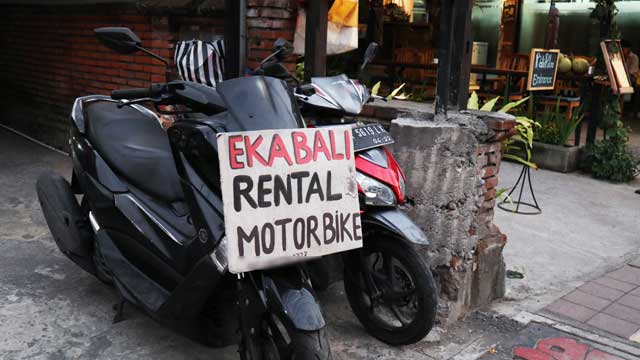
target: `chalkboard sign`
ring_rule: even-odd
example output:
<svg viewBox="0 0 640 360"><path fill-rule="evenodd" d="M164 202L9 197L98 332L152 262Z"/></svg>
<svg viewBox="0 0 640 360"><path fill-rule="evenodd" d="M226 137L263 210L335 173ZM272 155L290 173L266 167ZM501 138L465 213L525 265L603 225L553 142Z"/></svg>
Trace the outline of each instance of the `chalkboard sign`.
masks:
<svg viewBox="0 0 640 360"><path fill-rule="evenodd" d="M559 58L559 50L534 49L531 50L528 79L527 90L531 91L542 90L550 90L554 89Z"/></svg>

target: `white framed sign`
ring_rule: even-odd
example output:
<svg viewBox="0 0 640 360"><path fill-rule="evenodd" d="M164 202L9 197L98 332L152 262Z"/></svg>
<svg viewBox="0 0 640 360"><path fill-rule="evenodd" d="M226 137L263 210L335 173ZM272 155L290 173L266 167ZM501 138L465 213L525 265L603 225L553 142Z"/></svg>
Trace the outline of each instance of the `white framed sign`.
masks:
<svg viewBox="0 0 640 360"><path fill-rule="evenodd" d="M220 167L226 231L228 242L228 261L230 273L239 273L269 268L299 261L303 258L312 258L362 247L362 234L351 128L346 126L306 129L288 129L227 133L219 134L217 139Z"/></svg>

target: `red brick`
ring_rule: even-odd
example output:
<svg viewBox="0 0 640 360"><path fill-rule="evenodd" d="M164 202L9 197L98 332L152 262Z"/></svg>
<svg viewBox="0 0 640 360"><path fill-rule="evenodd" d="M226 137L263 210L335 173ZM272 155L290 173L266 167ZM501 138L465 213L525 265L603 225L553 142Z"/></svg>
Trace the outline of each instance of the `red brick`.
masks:
<svg viewBox="0 0 640 360"><path fill-rule="evenodd" d="M514 120L503 120L492 118L491 118L486 121L488 127L493 130L508 130L516 126L514 125L516 124Z"/></svg>
<svg viewBox="0 0 640 360"><path fill-rule="evenodd" d="M583 292L579 290L575 290L561 299L598 311L602 310L611 304L611 301L588 294Z"/></svg>
<svg viewBox="0 0 640 360"><path fill-rule="evenodd" d="M493 165L491 166L487 166L483 168L483 173L482 177L485 178L496 175L498 173L498 169L497 166Z"/></svg>
<svg viewBox="0 0 640 360"><path fill-rule="evenodd" d="M640 310L640 297L629 294L626 295L617 300L617 303L633 308L637 310Z"/></svg>
<svg viewBox="0 0 640 360"><path fill-rule="evenodd" d="M597 328L622 337L628 339L632 335L639 329L640 329L640 325L634 324L614 317L606 314L601 313L596 315L586 323Z"/></svg>
<svg viewBox="0 0 640 360"><path fill-rule="evenodd" d="M494 188L495 189L490 189L485 192L484 193L484 199L487 200L495 199L497 190Z"/></svg>
<svg viewBox="0 0 640 360"><path fill-rule="evenodd" d="M588 294L602 298L608 300L613 301L623 296L624 292L607 287L594 282L590 282L578 287L578 290Z"/></svg>
<svg viewBox="0 0 640 360"><path fill-rule="evenodd" d="M485 185L487 189L491 189L495 188L498 184L498 177L494 176L493 176L486 179L485 180Z"/></svg>
<svg viewBox="0 0 640 360"><path fill-rule="evenodd" d="M607 276L618 280L637 285L640 285L640 269L628 266L626 266L613 272L608 274Z"/></svg>
<svg viewBox="0 0 640 360"><path fill-rule="evenodd" d="M495 199L492 200L484 201L482 205L482 208L485 209L493 209L495 206Z"/></svg>
<svg viewBox="0 0 640 360"><path fill-rule="evenodd" d="M602 285L624 292L628 292L634 289L636 285L628 283L611 278L606 276L599 278L592 281ZM640 296L640 293L637 295Z"/></svg>
<svg viewBox="0 0 640 360"><path fill-rule="evenodd" d="M579 305L560 299L554 302L546 307L545 310L560 316L575 320L582 322L586 322L595 315L596 315L596 311L583 306Z"/></svg>
<svg viewBox="0 0 640 360"><path fill-rule="evenodd" d="M640 310L634 309L617 303L613 303L602 312L617 318L630 322L640 326Z"/></svg>

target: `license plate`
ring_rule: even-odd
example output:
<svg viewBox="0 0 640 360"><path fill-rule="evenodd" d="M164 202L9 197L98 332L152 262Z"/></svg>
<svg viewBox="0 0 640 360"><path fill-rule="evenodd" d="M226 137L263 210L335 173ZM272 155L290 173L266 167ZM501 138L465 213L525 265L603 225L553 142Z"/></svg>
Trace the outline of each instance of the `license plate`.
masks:
<svg viewBox="0 0 640 360"><path fill-rule="evenodd" d="M361 127L353 128L352 131L354 147L354 151L360 151L372 148L393 144L394 140L381 124L369 124Z"/></svg>

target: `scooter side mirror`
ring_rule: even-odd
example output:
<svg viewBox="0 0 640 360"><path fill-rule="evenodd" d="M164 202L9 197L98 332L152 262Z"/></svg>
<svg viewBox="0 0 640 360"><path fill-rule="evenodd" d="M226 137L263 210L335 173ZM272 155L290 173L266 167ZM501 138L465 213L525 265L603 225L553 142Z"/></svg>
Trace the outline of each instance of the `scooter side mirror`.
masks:
<svg viewBox="0 0 640 360"><path fill-rule="evenodd" d="M379 46L377 43L373 42L368 45L368 46L365 52L361 69L363 69L376 57L379 50Z"/></svg>
<svg viewBox="0 0 640 360"><path fill-rule="evenodd" d="M279 38L274 42L273 47L273 52L281 61L281 58L292 53L294 48L292 44L288 41L282 38Z"/></svg>
<svg viewBox="0 0 640 360"><path fill-rule="evenodd" d="M99 41L104 45L120 54L130 54L141 49L141 40L131 29L123 27L105 27L94 29L94 32Z"/></svg>
<svg viewBox="0 0 640 360"><path fill-rule="evenodd" d="M308 96L306 97L314 95L316 92L316 90L314 86L310 84L304 84L306 85L302 85L296 88L296 93L301 95Z"/></svg>

